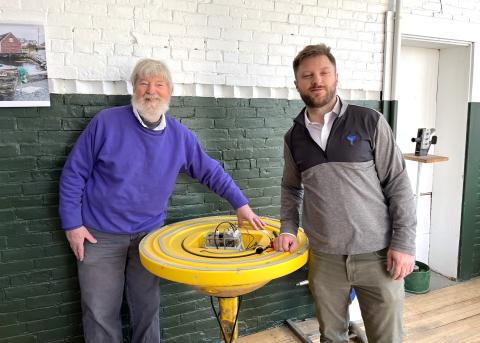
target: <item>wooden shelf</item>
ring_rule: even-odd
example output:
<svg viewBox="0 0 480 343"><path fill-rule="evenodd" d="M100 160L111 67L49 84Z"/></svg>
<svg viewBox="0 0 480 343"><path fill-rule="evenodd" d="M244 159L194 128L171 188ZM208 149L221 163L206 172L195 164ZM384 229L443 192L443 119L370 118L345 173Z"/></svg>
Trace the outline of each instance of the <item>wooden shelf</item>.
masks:
<svg viewBox="0 0 480 343"><path fill-rule="evenodd" d="M413 153L405 153L407 154L403 154L404 159L418 162L423 163L435 163L439 162L448 161L449 158L445 156L431 155L422 156L418 156Z"/></svg>

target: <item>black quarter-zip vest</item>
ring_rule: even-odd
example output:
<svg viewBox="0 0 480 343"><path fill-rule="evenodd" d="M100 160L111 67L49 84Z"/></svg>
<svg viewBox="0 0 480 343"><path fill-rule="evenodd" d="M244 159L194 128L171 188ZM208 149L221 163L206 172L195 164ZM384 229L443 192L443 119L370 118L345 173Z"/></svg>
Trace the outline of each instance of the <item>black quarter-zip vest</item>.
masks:
<svg viewBox="0 0 480 343"><path fill-rule="evenodd" d="M287 132L286 141L295 162L300 172L302 172L317 165L330 162L364 162L374 160L374 136L376 127L380 114L372 109L349 104L342 104L347 107L339 115L333 123L326 147L325 151L313 140L306 126L304 118L304 108L294 120L294 126Z"/></svg>

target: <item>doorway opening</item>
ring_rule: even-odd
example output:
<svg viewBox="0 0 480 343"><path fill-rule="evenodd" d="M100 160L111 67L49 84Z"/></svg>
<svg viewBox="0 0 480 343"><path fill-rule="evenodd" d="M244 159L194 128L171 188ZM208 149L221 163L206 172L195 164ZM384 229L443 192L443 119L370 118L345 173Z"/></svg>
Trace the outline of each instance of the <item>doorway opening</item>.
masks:
<svg viewBox="0 0 480 343"><path fill-rule="evenodd" d="M436 164L425 164L422 168L419 184L420 195L417 201L417 218L416 255L417 259L430 265L433 270L452 279L457 279L461 219L468 106L470 85L472 45L468 42L442 41L403 35L402 39L398 78L398 113L396 131L397 144L404 153L413 152L415 147L410 138L415 137L418 128L435 128L438 141L428 153L448 157L449 161ZM406 161L408 174L414 188L417 182L417 162Z"/></svg>

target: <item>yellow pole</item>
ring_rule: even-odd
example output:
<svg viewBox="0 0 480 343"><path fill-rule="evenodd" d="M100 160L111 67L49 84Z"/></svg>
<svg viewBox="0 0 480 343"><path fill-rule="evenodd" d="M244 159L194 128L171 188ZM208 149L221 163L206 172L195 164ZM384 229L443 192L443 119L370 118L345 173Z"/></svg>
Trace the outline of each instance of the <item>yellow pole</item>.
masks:
<svg viewBox="0 0 480 343"><path fill-rule="evenodd" d="M235 342L238 336L238 321L235 326L235 319L237 315L238 307L238 297L218 297L220 311L219 318L221 325L220 329L224 332L226 337L224 339L222 331L220 334L222 340L227 339L226 343L231 343Z"/></svg>

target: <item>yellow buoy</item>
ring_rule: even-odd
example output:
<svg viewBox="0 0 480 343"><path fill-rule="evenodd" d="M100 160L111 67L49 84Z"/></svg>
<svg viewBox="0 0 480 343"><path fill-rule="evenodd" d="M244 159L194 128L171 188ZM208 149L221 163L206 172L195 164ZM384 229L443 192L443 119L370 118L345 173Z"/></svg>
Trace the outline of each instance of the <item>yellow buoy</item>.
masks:
<svg viewBox="0 0 480 343"><path fill-rule="evenodd" d="M144 237L139 246L141 262L146 269L155 275L165 279L189 285L208 295L221 298L233 298L251 292L266 284L271 280L291 273L303 266L308 260L308 239L300 229L297 237L299 244L297 251L292 253L275 251L271 245L274 237L280 233L280 224L279 220L268 218L261 218L265 225L265 230L254 230L246 221L240 230L234 226L237 220L236 216L211 216L184 221L162 227ZM223 319L229 318L231 326L228 331L233 333L231 338L236 339L237 334L231 319L235 317L237 313L226 315L224 314L231 311L231 304L237 300L231 299L228 306L221 306L225 301L220 302L220 313ZM238 240L224 240L229 230L234 233Z"/></svg>
<svg viewBox="0 0 480 343"><path fill-rule="evenodd" d="M236 223L236 216L214 216L188 220L165 226L147 235L140 243L140 255L141 261L145 268L155 275L169 280L194 286L208 295L223 296L236 296L252 291L273 279L286 275L300 268L308 261L308 240L301 230L298 235L299 247L295 253L283 253L274 251L269 245L275 234L279 234L280 222L276 219L262 218L265 224L265 230L253 230L248 224L244 223L244 227L240 229L245 250L239 251L224 249L210 249L204 248L205 236L216 229L222 231L222 223Z"/></svg>

